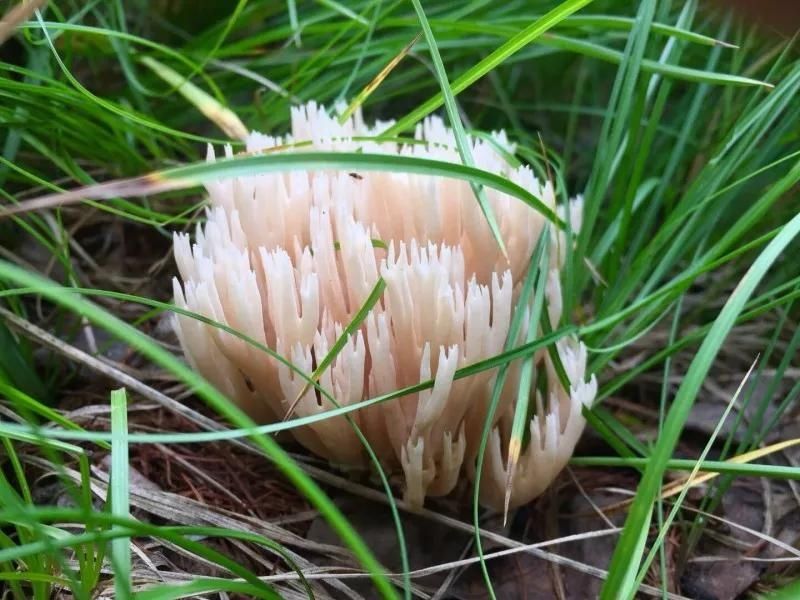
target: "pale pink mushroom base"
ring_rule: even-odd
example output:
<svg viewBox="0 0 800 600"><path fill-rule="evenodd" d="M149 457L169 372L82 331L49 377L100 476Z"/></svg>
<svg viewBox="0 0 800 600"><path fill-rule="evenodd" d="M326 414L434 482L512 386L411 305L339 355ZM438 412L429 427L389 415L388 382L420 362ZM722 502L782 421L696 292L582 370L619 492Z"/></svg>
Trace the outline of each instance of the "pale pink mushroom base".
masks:
<svg viewBox="0 0 800 600"><path fill-rule="evenodd" d="M274 349L308 375L326 354L382 276L386 284L384 295L319 380L340 405L347 405L434 378L433 388L352 413L353 418L388 471L404 474L406 500L420 507L425 497L449 494L462 473L474 478L474 465L496 371L454 380L455 370L502 352L523 277L545 222L543 216L517 199L486 188L510 261L503 257L467 182L405 173L316 171L242 176L208 184L211 207L192 244L188 235L175 234L174 250L182 281L174 280L175 305L223 323ZM513 477L511 506L524 504L542 492L566 464L583 429L582 406L591 404L597 390L594 377L586 381L586 348L575 339L563 339L557 347L572 386L562 389L546 351L535 355L535 370L547 374L547 397L532 390L536 416L530 420L530 438ZM306 384L297 373L234 336L187 316L178 316L175 327L190 364L254 418L263 422L282 418ZM418 126L415 138L425 143L404 145L353 141L350 137L375 135L358 116L341 125L314 103L292 110L292 135L283 139L252 133L246 147L251 152L311 139L313 149L401 154L459 162L451 131L435 116ZM487 453L481 484L481 500L486 506L501 509L505 495L507 450L519 378L519 364L511 365ZM292 430L298 441L319 455L339 465L368 466L367 454L349 424L340 416ZM497 148L511 148L503 133L494 135L494 142L471 140L476 166L503 176L524 187L579 226L580 200L572 201L569 212L557 207L551 185L539 183L528 166L511 167ZM552 235L551 268L546 293L552 324L562 316L559 271L563 261L565 237ZM294 413L301 417L334 408L312 388L304 394Z"/></svg>

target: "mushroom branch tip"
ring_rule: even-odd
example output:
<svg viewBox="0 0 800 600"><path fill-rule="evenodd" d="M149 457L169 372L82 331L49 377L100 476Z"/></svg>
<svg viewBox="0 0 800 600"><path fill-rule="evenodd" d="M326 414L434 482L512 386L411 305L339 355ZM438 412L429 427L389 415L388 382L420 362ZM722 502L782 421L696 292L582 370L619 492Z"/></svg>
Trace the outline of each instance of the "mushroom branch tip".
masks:
<svg viewBox="0 0 800 600"><path fill-rule="evenodd" d="M349 413L386 470L403 478L405 499L420 507L426 497L449 494L463 476L473 480L481 436L489 412L497 368L456 378L457 370L503 352L516 311L523 311L515 345L523 343L531 326L541 335L542 323L532 323L533 299L521 306L519 300L532 255L545 230L546 218L529 205L496 190L485 191L508 254L505 258L467 181L394 171L317 170L255 173L208 182L209 209L194 235L174 234L174 253L180 276L174 280L175 305L227 325L277 352L302 373L312 375L332 349L382 278L386 288L318 377L319 390L293 369L231 333L181 313L175 319L176 332L189 363L257 421L279 421L291 406L295 416L314 415L433 379L432 387ZM587 350L574 336L558 340L556 353L540 350L534 356L529 423L524 441L511 438L522 360L509 363L481 474L481 502L500 511L505 503L507 482L511 482L510 506L524 504L542 492L566 464L585 425L581 408L592 403L598 389L595 378L586 376ZM291 134L283 138L251 132L246 140L248 152L361 151L391 156L406 155L460 163L452 132L435 116L417 125L414 140L406 143L366 140L388 126L386 122L367 127L358 111L343 123L314 102L291 109ZM476 166L506 178L533 193L576 230L580 227L582 198L557 206L551 183L539 181L528 166L512 166L505 157L515 149L503 132L469 140ZM343 415L291 429L298 442L334 464L367 467L370 461L360 439ZM546 287L546 318L554 328L562 319L561 275L568 237L550 227ZM509 444L523 444L512 474L506 473ZM209 148L208 161L215 161L214 149Z"/></svg>

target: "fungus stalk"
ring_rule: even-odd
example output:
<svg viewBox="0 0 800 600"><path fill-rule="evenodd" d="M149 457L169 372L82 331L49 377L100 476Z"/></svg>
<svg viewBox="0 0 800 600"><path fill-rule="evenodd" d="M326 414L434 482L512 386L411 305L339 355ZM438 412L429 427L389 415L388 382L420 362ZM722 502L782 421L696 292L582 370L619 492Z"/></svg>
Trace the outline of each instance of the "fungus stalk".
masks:
<svg viewBox="0 0 800 600"><path fill-rule="evenodd" d="M519 200L491 189L486 191L509 256L503 257L467 181L396 172L314 171L244 175L207 184L210 207L192 242L187 234L175 234L174 253L182 281L174 280L175 305L223 323L273 349L310 376L382 277L386 291L318 380L339 405L349 405L433 378L433 387L351 413L352 419L371 445L386 470L403 475L405 500L420 507L426 496L448 495L463 475L471 479L497 371L493 369L455 380L456 370L502 352L515 309L530 311L530 306L515 307L530 259L545 225L545 217ZM520 367L512 362L496 413L481 480L481 500L488 508L503 509L507 481L511 482L511 506L523 505L542 492L566 464L585 425L581 411L596 395L596 380L586 378L586 349L575 337L557 341L557 351L569 380L568 390L560 382L547 351L535 354L529 437L512 474L505 473ZM296 372L233 335L182 314L175 321L180 342L191 365L259 422L279 421L292 406L296 417L329 411L335 406ZM416 127L416 143L401 144L354 141L355 136L372 136L387 123L368 128L358 114L341 124L315 103L291 109L292 134L283 139L252 132L247 139L247 152L258 152L310 139L312 149L374 152L459 162L451 131L435 116ZM368 466L367 453L344 417L334 417L291 430L299 443L337 465ZM502 132L489 141L476 138L470 141L476 165L521 185L558 213L551 183L539 183L528 166L511 167L503 153L513 149ZM549 322L556 328L561 318L560 274L566 237L553 234L545 296ZM580 198L569 206L572 229L580 225ZM526 320L518 341L526 339L528 327L541 327Z"/></svg>

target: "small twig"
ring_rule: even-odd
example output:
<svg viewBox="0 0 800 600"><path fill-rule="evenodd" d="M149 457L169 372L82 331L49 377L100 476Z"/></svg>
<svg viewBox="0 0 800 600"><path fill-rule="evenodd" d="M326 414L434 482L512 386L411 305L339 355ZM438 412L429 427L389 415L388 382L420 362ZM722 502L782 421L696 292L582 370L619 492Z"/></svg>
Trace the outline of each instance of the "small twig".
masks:
<svg viewBox="0 0 800 600"><path fill-rule="evenodd" d="M0 21L0 45L6 42L13 34L19 25L30 18L35 12L46 4L48 0L24 0L10 9L6 13Z"/></svg>

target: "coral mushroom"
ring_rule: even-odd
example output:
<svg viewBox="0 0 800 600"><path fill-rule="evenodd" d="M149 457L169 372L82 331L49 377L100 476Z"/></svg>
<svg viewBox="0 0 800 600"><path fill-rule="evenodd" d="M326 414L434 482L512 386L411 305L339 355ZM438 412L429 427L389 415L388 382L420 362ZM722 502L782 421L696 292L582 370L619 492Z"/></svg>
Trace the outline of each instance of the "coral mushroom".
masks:
<svg viewBox="0 0 800 600"><path fill-rule="evenodd" d="M208 184L210 206L205 224L198 227L193 245L188 235L175 234L174 252L183 282L174 281L175 305L226 324L278 352L303 372L312 374L382 277L386 291L318 380L341 406L433 379L431 388L350 413L386 469L404 475L406 500L420 506L426 497L449 494L463 474L471 478L497 372L490 370L454 380L456 370L502 352L528 265L546 221L540 213L519 200L493 190L485 190L509 255L503 256L468 183L447 178L395 172L318 171L246 175ZM569 379L569 390L562 387L548 352L535 354L535 370L546 383L530 390L534 412L529 424L530 437L510 478L505 469L520 370L513 362L501 396L482 474L481 500L487 507L502 508L507 482L511 481L511 505L521 505L541 493L566 464L583 429L582 406L590 404L596 394L596 379L586 380L586 348L574 338L564 338L557 343L557 353ZM184 352L193 367L257 420L264 422L281 419L293 405L297 416L329 411L334 405L293 370L231 334L181 314L175 324ZM310 140L312 149L408 155L458 162L451 131L437 118L430 118L416 128L416 143L402 144L353 140L375 134L357 115L342 124L314 103L292 109L292 135L284 139L251 133L246 150L256 152ZM291 430L300 443L333 463L351 466L367 465L367 455L352 428L341 415ZM552 185L539 183L528 166L511 167L503 149L513 149L502 132L491 140L473 139L470 146L477 166L512 180L556 210ZM550 270L545 293L548 317L555 327L561 318L560 270L566 237L551 235ZM579 225L581 200L573 200L569 210L573 229Z"/></svg>

